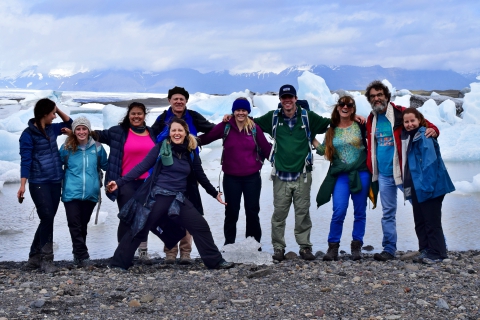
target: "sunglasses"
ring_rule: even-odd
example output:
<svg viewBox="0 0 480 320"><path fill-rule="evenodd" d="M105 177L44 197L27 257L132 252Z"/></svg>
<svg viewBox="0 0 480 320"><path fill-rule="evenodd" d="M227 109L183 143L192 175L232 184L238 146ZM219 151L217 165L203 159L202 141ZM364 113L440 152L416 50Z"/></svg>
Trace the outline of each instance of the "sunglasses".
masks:
<svg viewBox="0 0 480 320"><path fill-rule="evenodd" d="M354 106L354 104L353 103L349 103L342 102L338 103L338 106L342 108L345 106L347 106L349 108L353 108Z"/></svg>

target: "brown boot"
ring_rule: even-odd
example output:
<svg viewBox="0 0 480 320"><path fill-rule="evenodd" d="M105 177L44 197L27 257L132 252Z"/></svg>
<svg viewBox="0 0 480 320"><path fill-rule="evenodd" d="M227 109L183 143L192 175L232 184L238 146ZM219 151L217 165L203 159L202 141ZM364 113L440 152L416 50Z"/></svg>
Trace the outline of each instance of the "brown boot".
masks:
<svg viewBox="0 0 480 320"><path fill-rule="evenodd" d="M176 258L176 256L169 254L167 254L165 260L165 264L175 264Z"/></svg>
<svg viewBox="0 0 480 320"><path fill-rule="evenodd" d="M29 257L29 258L25 266L27 268L32 269L36 269L40 268L42 259L42 255L40 254L36 254L34 255Z"/></svg>
<svg viewBox="0 0 480 320"><path fill-rule="evenodd" d="M189 253L183 253L180 255L180 259L179 264L182 265L189 265L193 264L194 261L191 258Z"/></svg>
<svg viewBox="0 0 480 320"><path fill-rule="evenodd" d="M328 251L327 252L323 258L323 261L337 261L338 259L338 257L339 243L329 243Z"/></svg>
<svg viewBox="0 0 480 320"><path fill-rule="evenodd" d="M362 242L358 240L353 240L351 243L351 250L352 260L354 261L361 260L362 258L361 256Z"/></svg>

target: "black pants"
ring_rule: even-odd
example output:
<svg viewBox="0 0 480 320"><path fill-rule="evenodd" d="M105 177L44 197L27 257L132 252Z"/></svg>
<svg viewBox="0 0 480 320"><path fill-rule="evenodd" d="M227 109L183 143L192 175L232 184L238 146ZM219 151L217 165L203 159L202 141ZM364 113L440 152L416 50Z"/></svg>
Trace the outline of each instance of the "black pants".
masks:
<svg viewBox="0 0 480 320"><path fill-rule="evenodd" d="M180 205L180 221L192 236L199 253L205 265L209 268L214 268L221 262L222 256L215 244L208 224L202 215L197 211L189 200L185 198L185 203ZM161 218L168 213L169 206L176 197L170 196L157 195L155 203L149 215L148 219L144 228L135 236L130 229L128 231L121 240L115 252L111 262L111 266L127 269L132 265L132 261L136 250L139 245L148 233L151 228L155 228L158 224Z"/></svg>
<svg viewBox="0 0 480 320"><path fill-rule="evenodd" d="M127 183L119 189L117 200L117 204L119 211L133 196L138 189L144 182L143 178L138 180L134 180ZM123 237L128 231L131 227L120 220L119 219L119 223L117 231L117 241L120 242ZM142 241L146 241L148 237L148 232L147 235Z"/></svg>
<svg viewBox="0 0 480 320"><path fill-rule="evenodd" d="M92 201L72 200L64 203L68 225L72 241L73 253L74 257L78 259L85 259L89 258L88 249L86 245L87 227L96 203Z"/></svg>
<svg viewBox="0 0 480 320"><path fill-rule="evenodd" d="M53 254L53 235L54 219L59 205L61 193L61 183L47 183L43 184L29 183L29 190L33 201L36 207L36 209L40 222L33 239L29 255L30 257L36 254ZM45 248L43 252L41 248Z"/></svg>
<svg viewBox="0 0 480 320"><path fill-rule="evenodd" d="M412 187L412 202L414 217L415 229L419 243L419 250L428 249L427 257L433 259L444 259L448 257L446 251L446 244L441 222L441 218L442 214L441 211L444 195L419 203L414 189Z"/></svg>
<svg viewBox="0 0 480 320"><path fill-rule="evenodd" d="M245 237L254 237L257 242L260 242L262 234L259 217L260 205L259 203L261 190L261 177L259 172L254 173L254 174L246 176L236 176L225 174L223 180L223 185L225 196L225 201L227 205L225 209L224 234L225 238L225 244L230 244L235 243L236 235L236 226L239 216L242 192L244 197L244 203L246 219L246 228Z"/></svg>

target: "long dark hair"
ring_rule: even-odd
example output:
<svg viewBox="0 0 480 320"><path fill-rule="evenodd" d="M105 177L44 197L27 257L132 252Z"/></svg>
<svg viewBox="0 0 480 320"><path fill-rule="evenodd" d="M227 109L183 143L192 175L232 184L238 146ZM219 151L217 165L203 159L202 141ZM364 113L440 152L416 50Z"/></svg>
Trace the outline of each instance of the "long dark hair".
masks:
<svg viewBox="0 0 480 320"><path fill-rule="evenodd" d="M147 110L144 104L139 102L132 102L128 107L126 115L120 122L119 125L126 131L127 131L131 128L130 127L131 124L129 118L129 114L132 109L136 107L142 109L143 113L144 111L145 117L147 114Z"/></svg>
<svg viewBox="0 0 480 320"><path fill-rule="evenodd" d="M44 128L41 123L41 119L46 115L50 113L55 109L56 105L53 101L47 98L43 98L43 99L38 100L34 108L34 117L35 123L37 127L44 136L48 139L49 139Z"/></svg>
<svg viewBox="0 0 480 320"><path fill-rule="evenodd" d="M325 140L325 158L330 161L333 161L335 153L335 149L333 145L333 140L335 129L339 124L341 119L337 108L340 103L353 103L352 113L349 120L355 120L356 108L355 100L349 96L342 96L335 105L331 115L331 124L329 128L326 133Z"/></svg>

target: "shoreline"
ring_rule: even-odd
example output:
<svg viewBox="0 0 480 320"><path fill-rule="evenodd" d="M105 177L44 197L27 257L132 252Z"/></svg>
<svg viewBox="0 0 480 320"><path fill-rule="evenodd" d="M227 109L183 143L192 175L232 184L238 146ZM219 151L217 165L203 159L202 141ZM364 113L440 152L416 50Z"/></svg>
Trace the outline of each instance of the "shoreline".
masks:
<svg viewBox="0 0 480 320"><path fill-rule="evenodd" d="M0 262L0 319L118 319L122 318L147 319L259 319L267 318L290 319L478 319L480 303L478 296L480 291L480 250L449 251L449 259L434 266L411 262L416 252L407 252L393 261L383 262L374 261L371 254L363 254L363 260L351 261L346 253L337 262L323 262L320 257L313 261L304 261L297 257L267 266L241 264L230 270L207 270L199 259L195 259L195 264L190 266L165 265L162 258L155 260L153 265L142 265L137 263L125 273L107 269L108 259L94 260L95 266L84 268L75 268L70 261L55 261L60 271L54 274L22 270L24 262Z"/></svg>

